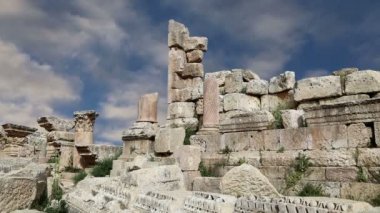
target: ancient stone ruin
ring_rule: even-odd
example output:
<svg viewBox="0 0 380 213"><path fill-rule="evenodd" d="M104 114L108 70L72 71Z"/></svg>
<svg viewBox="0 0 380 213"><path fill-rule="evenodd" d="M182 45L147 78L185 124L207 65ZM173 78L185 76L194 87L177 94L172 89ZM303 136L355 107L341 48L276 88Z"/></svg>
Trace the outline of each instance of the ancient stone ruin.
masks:
<svg viewBox="0 0 380 213"><path fill-rule="evenodd" d="M316 77L296 80L295 72L287 71L266 81L250 69L234 69L205 73L202 62L208 45L208 38L191 36L188 29L182 24L170 19L168 39L168 95L167 118L161 125L157 121L158 93L145 94L139 99L137 121L121 134L123 145L122 154L114 160L109 177L88 177L66 190L63 199L69 212L159 212L166 213L189 212L238 213L361 213L380 212L379 208L372 205L380 193L380 71L360 70L356 68L345 68L333 72L328 76ZM98 113L91 111L74 112L74 120L68 121L53 117L38 118L39 125L47 130L46 136L37 133L35 129L6 124L0 132L0 139L2 147L0 164L0 191L4 191L6 181L13 181L14 187L31 182L18 183L14 178L26 168L33 168L56 154L60 158L58 171L62 171L69 166L89 170L96 162L97 153L93 141L93 127ZM36 173L27 174L32 183L39 183L43 186L49 186L48 171L39 168L43 180L38 179ZM40 188L34 187L35 194L18 191L17 196L28 197L18 208L31 208L30 201L35 200ZM13 161L28 156L31 160ZM19 198L7 198L15 203ZM16 210L6 205L6 211ZM64 176L58 172L55 176Z"/></svg>

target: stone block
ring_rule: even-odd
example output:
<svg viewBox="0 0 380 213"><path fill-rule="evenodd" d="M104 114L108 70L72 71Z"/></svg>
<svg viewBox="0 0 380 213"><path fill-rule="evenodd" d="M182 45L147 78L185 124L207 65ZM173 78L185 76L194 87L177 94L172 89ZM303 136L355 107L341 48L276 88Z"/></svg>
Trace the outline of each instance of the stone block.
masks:
<svg viewBox="0 0 380 213"><path fill-rule="evenodd" d="M204 105L203 100L205 99L201 98L203 99L198 99L196 103L196 112L198 115L202 115L203 113L203 109ZM219 102L218 106L219 110L218 109L219 113L221 113L223 112L223 96L219 96Z"/></svg>
<svg viewBox="0 0 380 213"><path fill-rule="evenodd" d="M302 110L281 110L282 123L285 129L298 128L303 127L304 125L304 117L303 119L304 111Z"/></svg>
<svg viewBox="0 0 380 213"><path fill-rule="evenodd" d="M257 167L261 166L260 165L260 153L257 151L241 151L239 152L231 152L228 157L227 155L227 160L226 164L232 166L239 166L244 163Z"/></svg>
<svg viewBox="0 0 380 213"><path fill-rule="evenodd" d="M270 151L262 151L261 154L261 160L262 166L286 166L288 167L293 165L296 159L297 156L298 158L298 153L301 151L287 151L285 150L284 152Z"/></svg>
<svg viewBox="0 0 380 213"><path fill-rule="evenodd" d="M347 127L344 125L333 125L329 126L322 126L308 127L309 131L311 135L312 139L308 145L308 149L330 149L347 148L348 146L347 131Z"/></svg>
<svg viewBox="0 0 380 213"><path fill-rule="evenodd" d="M262 131L263 138L264 144L264 148L266 148L262 150L271 151L276 151L285 148L281 143L280 138L280 132L283 131L278 129L274 129L272 130L266 130Z"/></svg>
<svg viewBox="0 0 380 213"><path fill-rule="evenodd" d="M369 167L376 167L380 166L380 148L360 148L358 154L358 159L357 157L358 162L358 166Z"/></svg>
<svg viewBox="0 0 380 213"><path fill-rule="evenodd" d="M168 67L169 75L177 73L180 73L184 71L186 63L186 56L185 52L181 49L175 48L171 48L168 54ZM175 79L173 76L173 80Z"/></svg>
<svg viewBox="0 0 380 213"><path fill-rule="evenodd" d="M204 54L202 50L193 50L186 53L187 58L187 62L190 63L201 63L203 59Z"/></svg>
<svg viewBox="0 0 380 213"><path fill-rule="evenodd" d="M374 133L375 141L377 147L380 147L380 122L374 122L374 131L373 129Z"/></svg>
<svg viewBox="0 0 380 213"><path fill-rule="evenodd" d="M319 101L317 100L313 100L315 101L304 101L300 103L299 104L297 108L298 110L302 110L314 107L319 106Z"/></svg>
<svg viewBox="0 0 380 213"><path fill-rule="evenodd" d="M357 95L348 95L335 98L333 98L323 99L319 100L319 105L332 105L342 103L353 102L357 101L370 99L370 96L366 94L361 94Z"/></svg>
<svg viewBox="0 0 380 213"><path fill-rule="evenodd" d="M236 93L230 93L232 94L227 94L225 95L223 100L224 108L225 111L238 110L249 112L251 112L256 110L260 110L260 99L250 96L244 94Z"/></svg>
<svg viewBox="0 0 380 213"><path fill-rule="evenodd" d="M190 144L192 145L196 145L200 147L202 152L216 152L220 150L220 136L219 132L200 132L198 131L197 135L192 135L190 138Z"/></svg>
<svg viewBox="0 0 380 213"><path fill-rule="evenodd" d="M191 78L198 77L203 77L204 73L204 71L203 64L199 63L186 63L185 66L184 70L181 72L179 72L179 75L184 78L193 77Z"/></svg>
<svg viewBox="0 0 380 213"><path fill-rule="evenodd" d="M239 71L241 70L243 78L244 81L248 82L252 80L260 80L260 78L256 73L251 70L247 69L232 69L233 73L235 71Z"/></svg>
<svg viewBox="0 0 380 213"><path fill-rule="evenodd" d="M299 128L297 129L287 129L281 130L279 131L280 135L280 143L284 148L292 150L306 150L312 139L307 128Z"/></svg>
<svg viewBox="0 0 380 213"><path fill-rule="evenodd" d="M358 168L356 167L327 167L326 170L326 178L328 181L347 182L354 182L357 178Z"/></svg>
<svg viewBox="0 0 380 213"><path fill-rule="evenodd" d="M201 175L199 171L183 171L185 186L186 186L186 190L191 191L193 190L194 184L194 180L195 180L201 177Z"/></svg>
<svg viewBox="0 0 380 213"><path fill-rule="evenodd" d="M295 73L291 71L286 71L286 72L277 76L271 78L269 84L269 93L275 93L282 92L288 90L293 89L295 84Z"/></svg>
<svg viewBox="0 0 380 213"><path fill-rule="evenodd" d="M296 101L300 101L316 99L331 97L339 96L342 95L342 88L340 78L339 76L324 76L322 77L318 77L303 79L298 81L295 90L294 98Z"/></svg>
<svg viewBox="0 0 380 213"><path fill-rule="evenodd" d="M133 140L140 139L138 140L149 139L154 139L155 136L158 129L158 125L157 123L145 122L135 122L132 127L128 128L127 130L123 131L122 136L122 140L125 141Z"/></svg>
<svg viewBox="0 0 380 213"><path fill-rule="evenodd" d="M247 85L246 93L252 95L264 95L268 94L268 91L269 85L268 81L260 79L253 79L248 82Z"/></svg>
<svg viewBox="0 0 380 213"><path fill-rule="evenodd" d="M75 136L74 132L60 131L52 131L47 134L47 140L50 141L48 142L61 140L66 141L74 141Z"/></svg>
<svg viewBox="0 0 380 213"><path fill-rule="evenodd" d="M176 47L180 47L184 48L184 45L185 39L186 41L189 36L189 32L187 28L182 24L173 20L169 20L169 24L168 42L168 46L171 47L175 46Z"/></svg>
<svg viewBox="0 0 380 213"><path fill-rule="evenodd" d="M358 147L360 148L365 147L369 147L370 145L372 134L372 133L371 129L367 127L362 123L358 123L356 124L352 124L347 127L348 139L348 145L350 148L354 148Z"/></svg>
<svg viewBox="0 0 380 213"><path fill-rule="evenodd" d="M172 102L181 102L192 101L197 100L203 97L203 81L202 79L197 77L197 78L192 79L192 83L190 87L185 88L181 89L173 89L169 91L171 96Z"/></svg>
<svg viewBox="0 0 380 213"><path fill-rule="evenodd" d="M221 135L221 141L220 145L221 149L227 147L233 151L246 151L251 149L250 139L250 135L249 132L232 132L230 133L225 133Z"/></svg>
<svg viewBox="0 0 380 213"><path fill-rule="evenodd" d="M193 191L199 191L216 193L220 193L220 182L221 178L219 177L198 177L194 179L193 186Z"/></svg>
<svg viewBox="0 0 380 213"><path fill-rule="evenodd" d="M306 171L304 179L306 180L313 181L325 181L326 179L326 168L324 167L311 167Z"/></svg>
<svg viewBox="0 0 380 213"><path fill-rule="evenodd" d="M66 132L71 130L74 128L75 122L72 120L66 120L62 119L52 116L49 116L45 117L39 117L37 120L38 124L45 129L50 132L53 131L61 131Z"/></svg>
<svg viewBox="0 0 380 213"><path fill-rule="evenodd" d="M313 166L326 167L346 167L355 166L356 164L354 153L356 151L352 150L345 150L341 149L339 150L319 150L305 151L304 154L308 157L310 158L310 162L311 162Z"/></svg>
<svg viewBox="0 0 380 213"><path fill-rule="evenodd" d="M285 179L288 167L278 166L265 166L260 168L259 168L262 174L266 176L267 178L271 180L274 179Z"/></svg>
<svg viewBox="0 0 380 213"><path fill-rule="evenodd" d="M220 132L224 133L229 132L236 132L245 131L260 130L267 129L272 125L274 121L274 117L271 113L267 111L259 110L260 111L248 112L242 112L244 113L238 112L237 114L233 114L229 116L221 116L220 128Z"/></svg>
<svg viewBox="0 0 380 213"><path fill-rule="evenodd" d="M351 182L347 183L346 181L346 183L342 183L341 192L341 198L348 199L363 201L367 202L373 199L380 194L380 184L369 183Z"/></svg>
<svg viewBox="0 0 380 213"><path fill-rule="evenodd" d="M194 50L198 50L207 51L208 45L208 39L205 37L188 37L184 42L184 49L186 52Z"/></svg>
<svg viewBox="0 0 380 213"><path fill-rule="evenodd" d="M174 103L170 103L168 109L169 107L169 111L170 119L183 118L193 118L195 115L195 103L189 102L176 102Z"/></svg>
<svg viewBox="0 0 380 213"><path fill-rule="evenodd" d="M153 141L149 139L136 139L134 140L124 141L123 152L123 157L129 157L137 155L142 155L150 153L153 153Z"/></svg>
<svg viewBox="0 0 380 213"><path fill-rule="evenodd" d="M183 128L162 128L158 131L154 145L154 151L158 153L172 153L182 146L184 141L185 135L185 129Z"/></svg>
<svg viewBox="0 0 380 213"><path fill-rule="evenodd" d="M227 75L231 74L231 71L225 70L224 71L220 71L216 72L208 73L205 74L205 78L213 77L213 78L217 79L217 80L219 87L221 87L225 85L225 80Z"/></svg>
<svg viewBox="0 0 380 213"><path fill-rule="evenodd" d="M182 171L194 171L198 170L199 164L201 160L201 147L199 146L190 145L186 145L184 146L180 146L176 152L175 155L176 158Z"/></svg>
<svg viewBox="0 0 380 213"><path fill-rule="evenodd" d="M190 128L194 129L198 128L199 122L197 118L176 118L178 119L173 119L169 120L169 126L172 128L182 127L185 128Z"/></svg>
<svg viewBox="0 0 380 213"><path fill-rule="evenodd" d="M225 76L225 93L229 94L230 93L238 93L242 92L244 87L243 84L243 78L242 71L234 71L236 72L231 72L231 73Z"/></svg>
<svg viewBox="0 0 380 213"><path fill-rule="evenodd" d="M256 151L265 150L265 146L264 135L263 131L250 131L249 130L248 135L250 142L250 150Z"/></svg>
<svg viewBox="0 0 380 213"><path fill-rule="evenodd" d="M274 111L280 109L295 109L296 107L296 103L294 100L294 91L292 90L288 90L290 91L278 92L280 93L265 95L261 96L261 109L263 110Z"/></svg>
<svg viewBox="0 0 380 213"><path fill-rule="evenodd" d="M345 86L345 90L346 94L370 93L379 92L380 90L380 72L371 70L362 70L364 71L354 72L346 76Z"/></svg>

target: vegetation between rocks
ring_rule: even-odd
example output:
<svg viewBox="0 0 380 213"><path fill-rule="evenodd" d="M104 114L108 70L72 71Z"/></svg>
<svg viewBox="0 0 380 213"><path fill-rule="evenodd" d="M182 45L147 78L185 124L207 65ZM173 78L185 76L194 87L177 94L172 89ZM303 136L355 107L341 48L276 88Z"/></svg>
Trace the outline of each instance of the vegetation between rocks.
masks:
<svg viewBox="0 0 380 213"><path fill-rule="evenodd" d="M80 171L80 172L75 175L72 179L75 185L82 180L87 176L87 173L83 170Z"/></svg>
<svg viewBox="0 0 380 213"><path fill-rule="evenodd" d="M321 185L314 185L310 183L307 183L297 195L300 196L317 197L325 196L324 190L323 189Z"/></svg>
<svg viewBox="0 0 380 213"><path fill-rule="evenodd" d="M185 136L183 144L186 145L190 145L190 138L191 136L196 134L197 130L193 128L186 128L185 132Z"/></svg>
<svg viewBox="0 0 380 213"><path fill-rule="evenodd" d="M295 164L294 162L293 168L289 175L286 178L286 189L289 189L295 186L302 178L310 166L312 166L312 163L310 162L310 158L305 155L301 153L300 152L297 158L296 156Z"/></svg>
<svg viewBox="0 0 380 213"><path fill-rule="evenodd" d="M112 166L113 160L115 160L121 155L121 151L120 153L115 154L115 156L108 158L106 158L96 163L96 164L91 171L91 175L92 175L95 177L104 177L108 175L110 175L111 169L112 171Z"/></svg>

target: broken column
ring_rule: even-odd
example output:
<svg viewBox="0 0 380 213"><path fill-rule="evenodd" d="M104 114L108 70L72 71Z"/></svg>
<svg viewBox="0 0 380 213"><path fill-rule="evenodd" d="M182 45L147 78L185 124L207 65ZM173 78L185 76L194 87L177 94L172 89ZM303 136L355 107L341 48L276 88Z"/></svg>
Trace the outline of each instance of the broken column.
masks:
<svg viewBox="0 0 380 213"><path fill-rule="evenodd" d="M92 164L94 164L96 159L96 155L91 152L89 146L93 145L93 131L95 120L98 115L95 110L90 110L86 111L80 111L74 112L75 124L75 134L74 139L75 147L73 155L73 166L79 168L85 168Z"/></svg>
<svg viewBox="0 0 380 213"><path fill-rule="evenodd" d="M168 119L170 127L174 128L181 127L197 129L198 125L198 118L195 112L195 102L199 99L203 97L203 80L204 72L202 63L204 52L207 51L207 37L190 37L188 29L184 25L173 20L169 20L169 25L168 44L169 50L168 77Z"/></svg>
<svg viewBox="0 0 380 213"><path fill-rule="evenodd" d="M123 153L120 159L127 159L135 156L141 154L153 153L153 143L156 133L158 127L157 120L157 113L158 93L153 93L149 94L146 94L140 97L138 108L138 115L137 120L132 127L124 131L123 134L122 139L124 143L123 148Z"/></svg>
<svg viewBox="0 0 380 213"><path fill-rule="evenodd" d="M1 149L2 149L0 154L2 153L7 156L16 157L26 157L32 155L33 155L32 150L31 151L28 147L27 141L25 137L37 131L37 129L26 126L8 123L7 124L3 124L2 126L6 134L6 144L2 144Z"/></svg>
<svg viewBox="0 0 380 213"><path fill-rule="evenodd" d="M198 131L196 135L191 136L191 144L200 146L203 152L208 151L218 151L220 137L219 130L219 88L218 83L216 78L211 76L207 78L206 77L204 89L203 112L203 121L202 128Z"/></svg>

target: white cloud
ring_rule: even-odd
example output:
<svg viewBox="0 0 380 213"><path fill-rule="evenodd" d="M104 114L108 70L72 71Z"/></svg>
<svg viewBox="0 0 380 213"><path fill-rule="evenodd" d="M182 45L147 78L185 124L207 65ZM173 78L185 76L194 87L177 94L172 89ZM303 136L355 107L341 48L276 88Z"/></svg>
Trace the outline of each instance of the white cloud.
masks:
<svg viewBox="0 0 380 213"><path fill-rule="evenodd" d="M54 113L54 105L58 103L67 103L79 100L80 84L79 80L67 78L59 75L48 65L38 63L30 58L27 54L23 53L14 45L0 40L0 116L1 122L14 122L22 124L35 125L37 116L49 115Z"/></svg>

